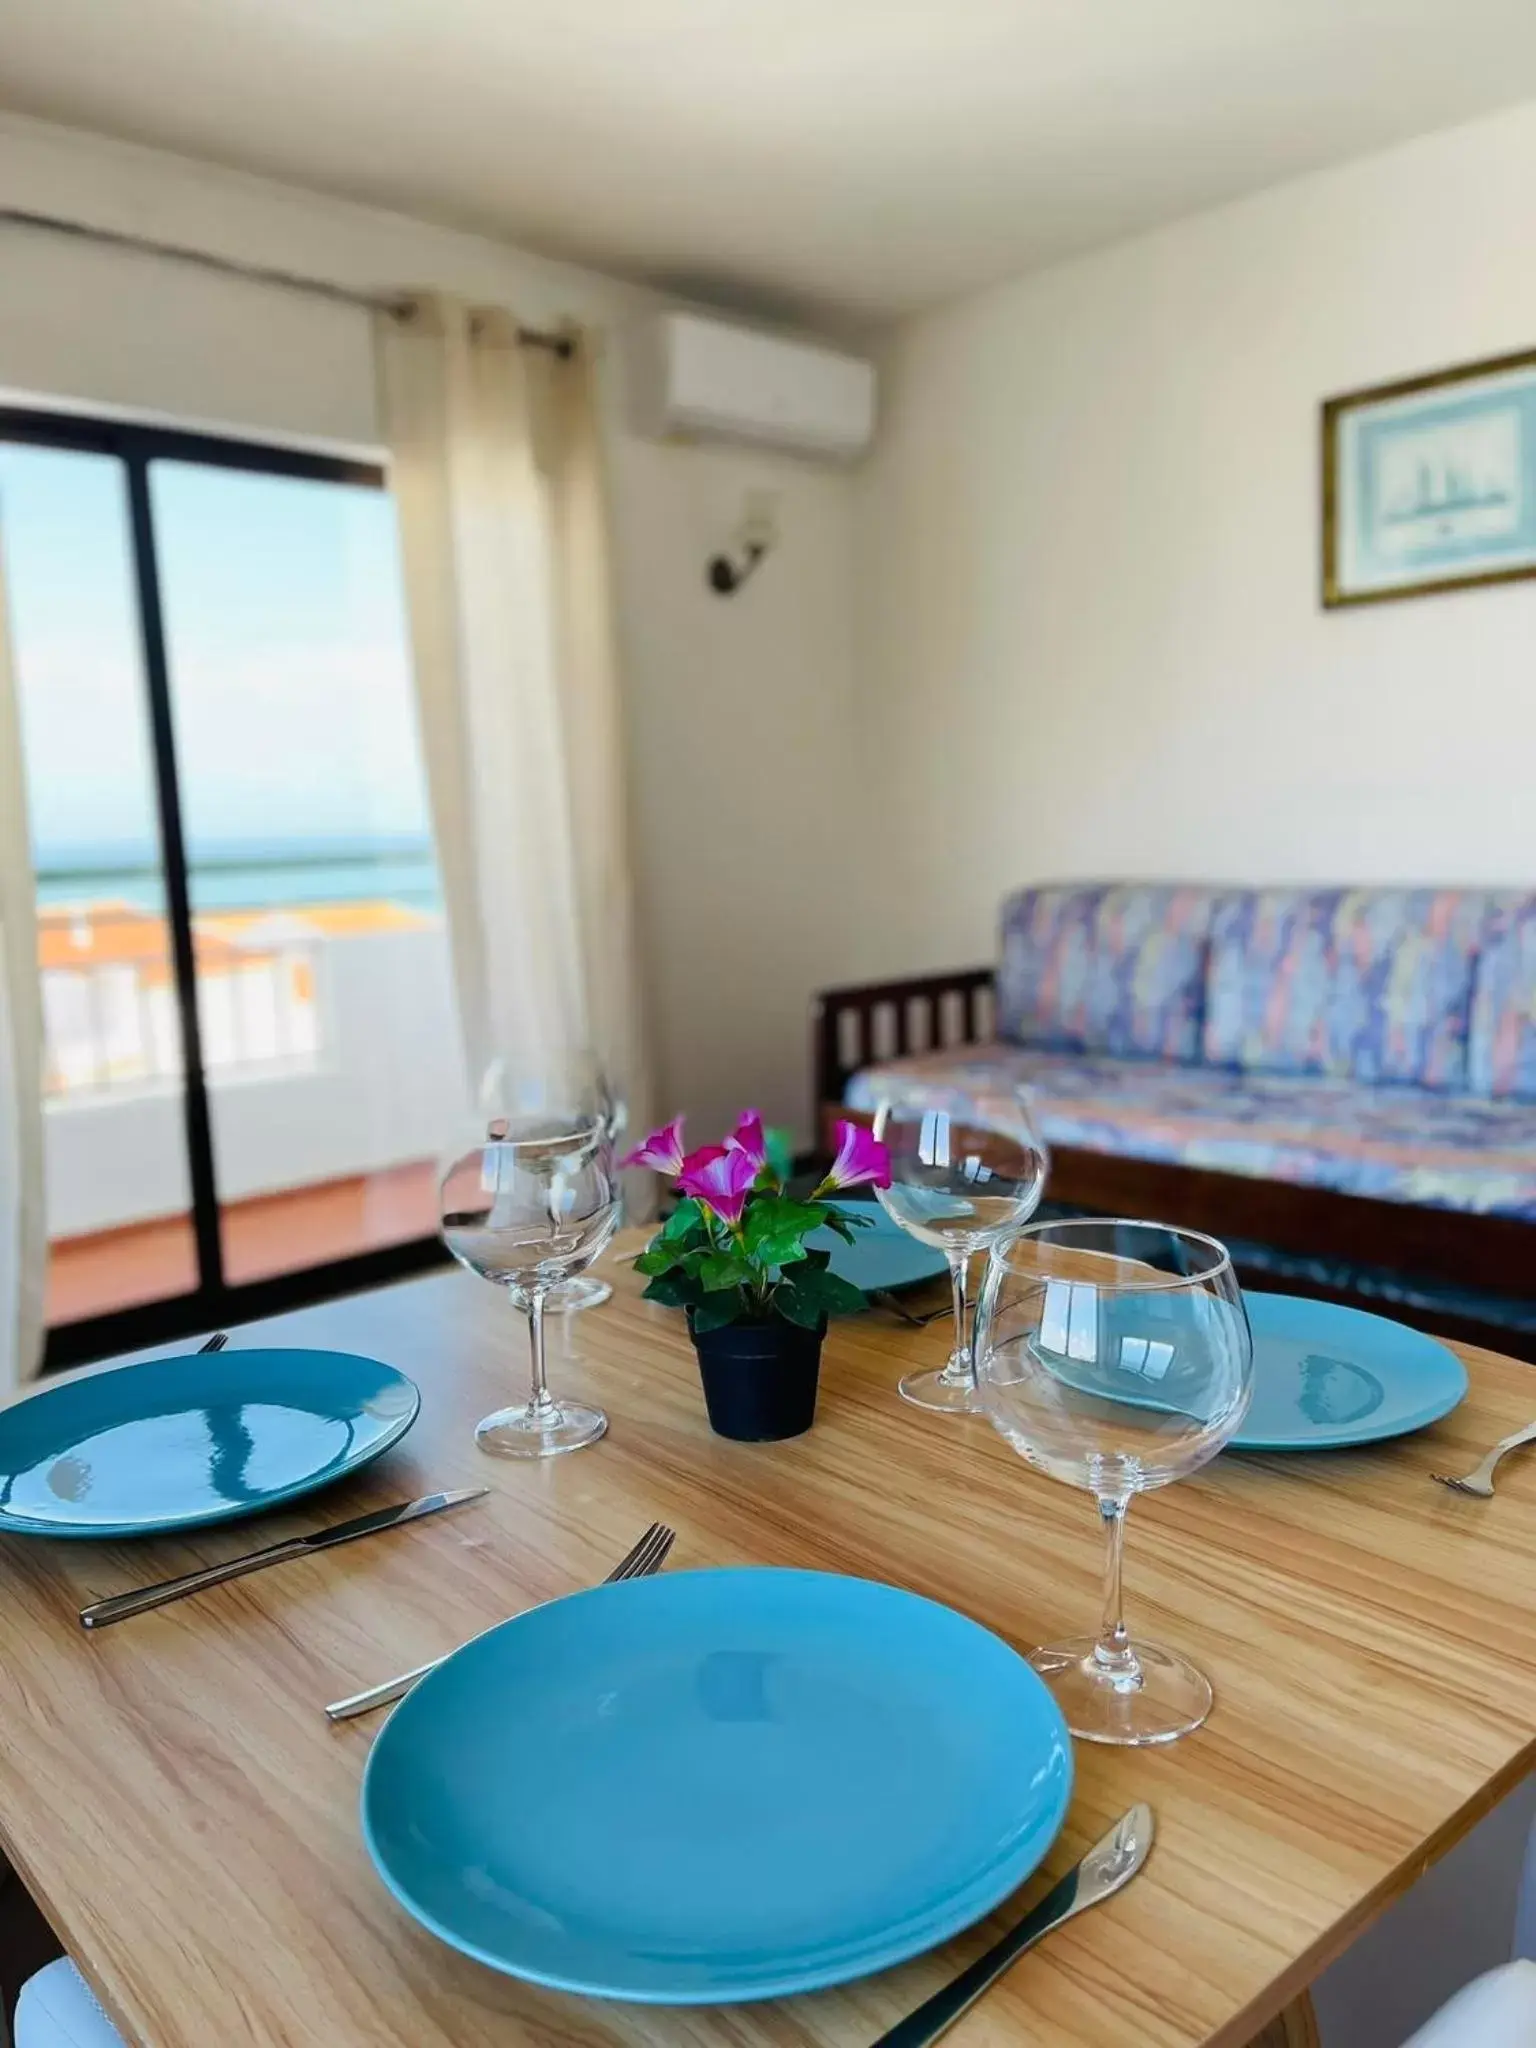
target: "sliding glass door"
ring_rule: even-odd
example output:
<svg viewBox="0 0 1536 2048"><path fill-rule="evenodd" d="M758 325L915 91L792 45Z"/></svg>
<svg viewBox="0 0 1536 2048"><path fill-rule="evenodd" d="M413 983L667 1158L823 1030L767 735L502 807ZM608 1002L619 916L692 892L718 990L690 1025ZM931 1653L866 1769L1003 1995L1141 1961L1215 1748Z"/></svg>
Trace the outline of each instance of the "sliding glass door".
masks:
<svg viewBox="0 0 1536 2048"><path fill-rule="evenodd" d="M324 457L142 428L0 412L0 507L39 899L40 963L48 1049L45 1098L51 1352L60 1361L215 1323L416 1266L435 1256L434 1160L465 1097L447 944L414 711L390 501L376 469Z"/></svg>
<svg viewBox="0 0 1536 2048"><path fill-rule="evenodd" d="M47 1301L49 1323L64 1323L188 1293L199 1281L185 1134L185 1058L172 954L154 762L136 597L128 487L122 463L102 453L0 443L0 503L35 872L44 1031L45 1164L51 1256Z"/></svg>

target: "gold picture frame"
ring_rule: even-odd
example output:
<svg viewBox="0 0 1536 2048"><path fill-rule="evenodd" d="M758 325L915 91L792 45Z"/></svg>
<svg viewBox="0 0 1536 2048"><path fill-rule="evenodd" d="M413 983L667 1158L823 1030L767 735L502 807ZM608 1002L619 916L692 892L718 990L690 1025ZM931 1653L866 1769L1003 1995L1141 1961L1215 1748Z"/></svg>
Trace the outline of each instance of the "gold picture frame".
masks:
<svg viewBox="0 0 1536 2048"><path fill-rule="evenodd" d="M1536 348L1329 397L1321 406L1321 595L1324 608L1348 607L1518 581L1536 576L1536 353Z"/></svg>

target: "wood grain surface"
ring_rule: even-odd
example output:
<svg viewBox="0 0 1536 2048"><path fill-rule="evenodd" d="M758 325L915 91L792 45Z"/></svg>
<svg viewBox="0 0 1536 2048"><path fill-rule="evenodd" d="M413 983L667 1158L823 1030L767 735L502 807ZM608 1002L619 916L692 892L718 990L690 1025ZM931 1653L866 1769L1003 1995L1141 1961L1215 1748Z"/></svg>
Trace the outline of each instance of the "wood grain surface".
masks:
<svg viewBox="0 0 1536 2048"><path fill-rule="evenodd" d="M0 1843L131 2042L149 2048L761 2048L861 2048L989 1939L988 1928L874 1981L796 2001L726 2010L661 2010L590 2003L526 1988L456 1956L407 1919L376 1880L358 1838L357 1784L377 1721L328 1726L322 1702L427 1659L521 1607L597 1580L655 1517L678 1528L675 1567L766 1561L884 1578L952 1604L1021 1646L1092 1626L1099 1594L1100 1538L1089 1500L1028 1470L983 1421L930 1417L899 1402L894 1382L915 1361L943 1358L948 1330L913 1331L878 1312L832 1329L817 1427L791 1444L743 1447L710 1436L681 1319L641 1303L629 1268L610 1263L617 1298L552 1330L552 1379L608 1408L611 1433L598 1447L531 1467L486 1459L473 1446L473 1422L522 1383L522 1328L495 1289L455 1272L282 1318L234 1337L350 1348L391 1360L420 1382L424 1414L409 1438L369 1472L288 1514L187 1539L101 1546L0 1538ZM1308 1457L1226 1455L1194 1480L1134 1503L1126 1581L1132 1626L1189 1652L1214 1678L1218 1706L1204 1731L1162 1753L1080 1748L1073 1810L1043 1873L992 1922L1013 1917L1138 1797L1155 1807L1159 1841L1141 1878L1028 1956L954 2031L956 2048L1243 2048L1379 1910L1525 1773L1536 1748L1536 1458L1511 1460L1492 1503L1459 1497L1429 1482L1536 1414L1531 1368L1470 1351L1471 1396L1445 1424L1394 1446ZM426 1490L473 1481L493 1486L488 1502L236 1583L92 1637L75 1620L80 1603Z"/></svg>

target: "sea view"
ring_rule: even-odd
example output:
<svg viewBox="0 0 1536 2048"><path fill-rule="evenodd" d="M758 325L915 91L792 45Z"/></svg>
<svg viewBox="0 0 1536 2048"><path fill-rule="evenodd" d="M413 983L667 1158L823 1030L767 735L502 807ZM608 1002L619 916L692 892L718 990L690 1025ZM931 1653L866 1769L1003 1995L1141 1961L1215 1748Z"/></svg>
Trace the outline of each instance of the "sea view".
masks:
<svg viewBox="0 0 1536 2048"><path fill-rule="evenodd" d="M322 903L387 902L429 911L442 907L434 852L429 840L381 840L243 842L189 849L189 888L194 912L274 909ZM157 856L150 847L39 847L34 856L40 906L118 902L151 911L164 907L164 882Z"/></svg>

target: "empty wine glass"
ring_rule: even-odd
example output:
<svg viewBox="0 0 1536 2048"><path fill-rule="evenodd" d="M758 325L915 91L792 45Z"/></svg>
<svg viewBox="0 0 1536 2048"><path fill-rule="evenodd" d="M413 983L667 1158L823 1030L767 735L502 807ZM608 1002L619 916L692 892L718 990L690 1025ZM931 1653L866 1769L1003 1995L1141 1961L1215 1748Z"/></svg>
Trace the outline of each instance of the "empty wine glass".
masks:
<svg viewBox="0 0 1536 2048"><path fill-rule="evenodd" d="M1245 1308L1227 1251L1218 1241L1194 1232L1142 1222L1083 1220L1035 1225L993 1248L977 1312L978 1398L997 1429L1024 1458L1051 1476L1094 1494L1106 1533L1108 1553L1101 1631L1035 1650L1029 1660L1052 1688L1073 1735L1108 1744L1147 1744L1171 1741L1201 1724L1213 1703L1209 1681L1173 1650L1129 1640L1122 1614L1121 1567L1126 1510L1133 1495L1185 1477L1218 1453L1240 1425L1252 1391L1252 1341Z"/></svg>
<svg viewBox="0 0 1536 2048"><path fill-rule="evenodd" d="M480 1090L480 1107L487 1121L524 1115L549 1114L574 1119L589 1116L601 1124L615 1155L627 1123L627 1107L598 1057L585 1047L565 1050L553 1057L514 1062L501 1056L490 1064ZM599 1306L613 1296L610 1282L588 1274L575 1274L550 1288L544 1303L545 1313L569 1313Z"/></svg>
<svg viewBox="0 0 1536 2048"><path fill-rule="evenodd" d="M546 1303L546 1312L570 1313L599 1306L612 1298L613 1288L608 1281L588 1273L581 1273L562 1281L550 1290ZM594 1062L595 1084L601 1124L605 1137L616 1158L628 1124L628 1108L606 1071ZM622 1188L616 1225L622 1221Z"/></svg>
<svg viewBox="0 0 1536 2048"><path fill-rule="evenodd" d="M442 1236L453 1256L472 1271L504 1286L529 1319L532 1388L526 1406L501 1409L479 1422L475 1436L482 1449L503 1456L540 1457L575 1449L598 1439L608 1426L601 1409L551 1397L545 1375L544 1318L547 1296L555 1285L591 1264L611 1238L619 1216L616 1170L602 1125L594 1120L576 1125L549 1116L493 1120L486 1139L450 1161L441 1180Z"/></svg>
<svg viewBox="0 0 1536 2048"><path fill-rule="evenodd" d="M898 1384L902 1397L918 1407L946 1413L973 1413L977 1405L975 1368L967 1331L967 1292L969 1260L1027 1221L1041 1199L1048 1167L1046 1146L1036 1131L1022 1090L978 1100L943 1085L900 1083L886 1089L878 1103L873 1131L889 1153L890 1186L875 1190L884 1210L909 1234L944 1253L950 1268L954 1318L954 1348L945 1366L908 1373Z"/></svg>

